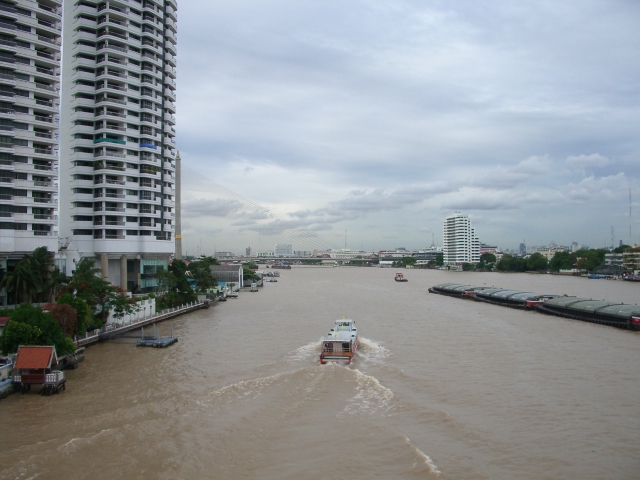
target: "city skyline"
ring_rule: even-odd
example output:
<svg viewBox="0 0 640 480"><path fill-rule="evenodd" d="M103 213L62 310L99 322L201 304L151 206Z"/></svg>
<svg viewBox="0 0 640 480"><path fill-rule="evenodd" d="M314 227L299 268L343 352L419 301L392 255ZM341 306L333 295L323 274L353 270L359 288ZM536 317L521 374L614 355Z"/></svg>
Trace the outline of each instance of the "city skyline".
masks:
<svg viewBox="0 0 640 480"><path fill-rule="evenodd" d="M441 220L458 209L470 215L481 241L515 249L523 239L534 245L577 241L595 247L609 245L613 225L617 242L629 243L629 187L633 195L633 241L640 242L640 184L636 80L640 75L635 48L640 35L636 26L640 6L626 1L605 6L599 2L541 4L537 2L495 2L481 6L470 2L444 6L407 1L350 5L329 2L281 2L276 5L195 1L181 7L179 98L177 142L185 166L268 209L290 225L309 229L337 247L344 245L344 229L349 229L349 247L370 249L385 245L430 246L433 234L441 244ZM193 250L199 239L214 239L219 249L229 250L248 242L233 231L234 206L215 201L223 196L196 183L190 200L184 202L185 223L183 227L185 249ZM215 215L204 212L207 199L215 204ZM244 229L252 228L245 216Z"/></svg>
<svg viewBox="0 0 640 480"><path fill-rule="evenodd" d="M401 245L413 250L443 243L441 221L458 210L469 216L481 242L516 251L519 243L537 245L582 243L595 248L640 243L640 146L636 135L638 98L632 94L640 68L632 59L639 34L632 21L640 7L621 2L617 10L586 1L580 10L567 1L551 5L494 3L486 10L467 3L445 11L436 5L397 0L382 6L283 2L272 8L240 2L234 4L190 2L181 9L181 75L177 78L176 0L102 4L90 1L65 3L65 28L61 31L61 1L45 0L37 5L18 0L2 14L4 32L2 129L4 174L2 240L4 254L21 255L42 244L54 251L60 238L67 274L79 257L96 254L112 281L127 286L119 270L133 268L137 276L149 259L151 269L167 260L174 247L175 154L181 146L185 172L183 184L184 251L233 251L244 245L299 244L301 250L344 248L372 251ZM583 36L584 26L600 35ZM61 61L61 36L66 52ZM59 176L55 163L59 147Z"/></svg>

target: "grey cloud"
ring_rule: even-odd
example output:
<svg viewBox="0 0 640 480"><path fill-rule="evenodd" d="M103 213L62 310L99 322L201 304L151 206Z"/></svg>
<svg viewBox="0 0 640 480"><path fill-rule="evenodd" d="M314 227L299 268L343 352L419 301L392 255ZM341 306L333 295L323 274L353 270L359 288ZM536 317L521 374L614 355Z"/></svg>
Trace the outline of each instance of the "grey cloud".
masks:
<svg viewBox="0 0 640 480"><path fill-rule="evenodd" d="M513 2L509 1L438 3L409 0L381 2L293 1L267 3L239 1L188 2L181 6L180 62L178 84L178 144L198 172L208 170L225 182L231 167L241 161L245 182L258 182L256 171L264 172L261 182L268 187L280 172L304 173L315 179L307 184L310 193L319 191L321 182L331 182L333 201L293 197L286 186L268 194L269 204L292 210L285 223L241 215L248 208L219 204L213 218L230 218L241 231L256 231L266 224L280 232L301 227L320 232L365 219L376 226L365 236L379 239L388 215L407 223L418 221L410 209L423 208L433 219L449 208L483 212L505 223L500 235L505 239L522 229L516 218L498 213L516 208L530 218L546 217L539 227L564 225L586 235L593 222L582 210L570 211L574 222L561 222L565 209L541 211L545 206L572 205L607 216L625 202L603 178L623 172L632 185L637 185L640 119L637 80L640 76L640 62L633 62L640 36L635 19L640 18L639 2ZM184 203L189 216L212 215L206 205ZM583 182L576 176L595 169L600 176ZM240 182L228 186L250 197L254 194Z"/></svg>
<svg viewBox="0 0 640 480"><path fill-rule="evenodd" d="M239 211L243 206L241 202L237 200L216 198L218 199L202 199L185 202L182 208L184 217L190 218L209 217L227 217Z"/></svg>
<svg viewBox="0 0 640 480"><path fill-rule="evenodd" d="M610 159L597 153L588 155L570 156L565 160L566 164L572 167L582 168L587 167L603 167L608 165L612 163Z"/></svg>

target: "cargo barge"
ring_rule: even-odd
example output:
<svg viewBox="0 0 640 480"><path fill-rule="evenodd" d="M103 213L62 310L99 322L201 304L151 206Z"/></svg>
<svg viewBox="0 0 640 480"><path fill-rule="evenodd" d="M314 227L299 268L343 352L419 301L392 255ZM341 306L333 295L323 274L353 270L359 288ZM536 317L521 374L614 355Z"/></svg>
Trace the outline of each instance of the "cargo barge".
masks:
<svg viewBox="0 0 640 480"><path fill-rule="evenodd" d="M638 305L588 299L586 298L563 296L552 299L537 307L540 312L548 314L616 327L634 330L640 330L640 306Z"/></svg>
<svg viewBox="0 0 640 480"><path fill-rule="evenodd" d="M533 308L537 305L557 296L556 295L540 294L532 292L525 292L517 290L492 287L481 287L469 285L447 283L449 284L439 284L429 289L430 293L435 293L494 304L522 309L529 309Z"/></svg>
<svg viewBox="0 0 640 480"><path fill-rule="evenodd" d="M599 324L634 330L640 330L640 306L618 302L600 301L585 298L543 294L491 287L482 287L469 285L446 283L429 288L429 292L444 295L484 302L513 308L537 310L542 313Z"/></svg>

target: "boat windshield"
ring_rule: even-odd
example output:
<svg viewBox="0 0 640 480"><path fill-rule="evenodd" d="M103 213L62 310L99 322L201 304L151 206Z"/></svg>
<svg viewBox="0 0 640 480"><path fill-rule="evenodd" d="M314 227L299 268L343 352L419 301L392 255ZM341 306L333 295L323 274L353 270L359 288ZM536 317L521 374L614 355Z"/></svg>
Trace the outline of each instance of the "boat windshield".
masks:
<svg viewBox="0 0 640 480"><path fill-rule="evenodd" d="M350 322L339 322L337 326L337 330L342 331L346 330L350 330L351 326Z"/></svg>

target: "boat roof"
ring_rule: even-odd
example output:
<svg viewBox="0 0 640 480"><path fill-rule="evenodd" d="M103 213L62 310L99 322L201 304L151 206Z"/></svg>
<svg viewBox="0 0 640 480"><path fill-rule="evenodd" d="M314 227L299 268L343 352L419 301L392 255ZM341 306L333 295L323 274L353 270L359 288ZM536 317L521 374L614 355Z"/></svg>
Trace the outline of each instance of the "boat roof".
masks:
<svg viewBox="0 0 640 480"><path fill-rule="evenodd" d="M350 340L357 335L357 329L355 326L355 320L343 318L335 321L336 328L332 328L328 335L321 340L326 341L341 341Z"/></svg>
<svg viewBox="0 0 640 480"><path fill-rule="evenodd" d="M339 319L335 321L336 326L337 325L343 323L347 323L352 324L350 323L356 324L354 323L356 322L351 319Z"/></svg>

